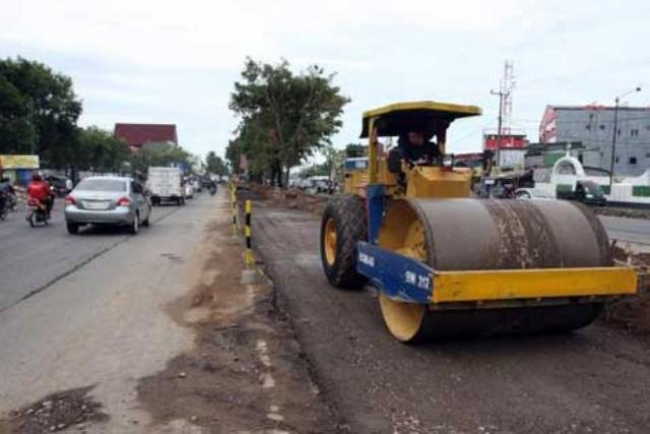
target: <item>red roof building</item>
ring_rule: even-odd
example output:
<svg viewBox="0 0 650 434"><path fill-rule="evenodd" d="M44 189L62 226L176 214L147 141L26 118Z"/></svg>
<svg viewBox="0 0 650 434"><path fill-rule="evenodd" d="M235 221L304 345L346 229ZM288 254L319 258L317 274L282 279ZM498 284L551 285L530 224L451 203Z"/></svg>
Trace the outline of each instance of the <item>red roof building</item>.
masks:
<svg viewBox="0 0 650 434"><path fill-rule="evenodd" d="M148 144L159 144L163 143L170 144L174 146L178 146L178 141L176 125L172 124L137 124L115 123L114 136L124 140L131 149L139 149Z"/></svg>

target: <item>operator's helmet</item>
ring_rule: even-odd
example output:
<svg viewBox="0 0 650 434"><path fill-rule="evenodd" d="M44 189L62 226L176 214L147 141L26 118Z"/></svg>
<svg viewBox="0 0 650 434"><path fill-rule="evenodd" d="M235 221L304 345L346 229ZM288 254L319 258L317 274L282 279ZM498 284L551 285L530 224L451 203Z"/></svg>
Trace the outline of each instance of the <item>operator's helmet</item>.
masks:
<svg viewBox="0 0 650 434"><path fill-rule="evenodd" d="M42 175L40 172L36 171L32 173L32 181L42 181Z"/></svg>

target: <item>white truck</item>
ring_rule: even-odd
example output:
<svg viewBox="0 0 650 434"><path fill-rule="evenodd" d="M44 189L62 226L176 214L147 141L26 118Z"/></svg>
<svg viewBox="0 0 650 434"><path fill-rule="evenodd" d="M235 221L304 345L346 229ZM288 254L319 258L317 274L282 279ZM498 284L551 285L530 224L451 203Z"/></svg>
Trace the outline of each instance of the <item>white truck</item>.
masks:
<svg viewBox="0 0 650 434"><path fill-rule="evenodd" d="M174 202L178 205L185 205L185 192L183 182L182 172L180 168L162 167L150 167L148 171L147 189L151 198L152 205L159 205L164 201L170 201Z"/></svg>

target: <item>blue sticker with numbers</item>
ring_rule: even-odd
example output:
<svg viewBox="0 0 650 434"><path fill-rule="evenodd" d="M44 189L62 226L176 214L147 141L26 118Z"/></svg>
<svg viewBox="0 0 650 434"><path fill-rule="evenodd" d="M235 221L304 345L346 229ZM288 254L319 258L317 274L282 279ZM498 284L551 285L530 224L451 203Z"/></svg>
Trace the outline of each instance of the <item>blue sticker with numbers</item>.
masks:
<svg viewBox="0 0 650 434"><path fill-rule="evenodd" d="M400 255L390 251L365 242L359 242L357 246L358 253L357 260L357 271L371 280L379 287L381 291L391 298L407 302L418 303L429 303L431 298L434 275L433 269L420 261Z"/></svg>

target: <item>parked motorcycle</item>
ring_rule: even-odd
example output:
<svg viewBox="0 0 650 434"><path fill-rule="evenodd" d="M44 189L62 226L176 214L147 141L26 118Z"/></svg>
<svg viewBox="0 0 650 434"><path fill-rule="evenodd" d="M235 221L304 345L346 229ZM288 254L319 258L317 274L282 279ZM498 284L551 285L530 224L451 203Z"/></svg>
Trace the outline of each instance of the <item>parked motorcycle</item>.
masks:
<svg viewBox="0 0 650 434"><path fill-rule="evenodd" d="M30 198L28 201L28 210L26 219L32 228L39 224L48 225L49 223L49 215L47 205L34 198Z"/></svg>

